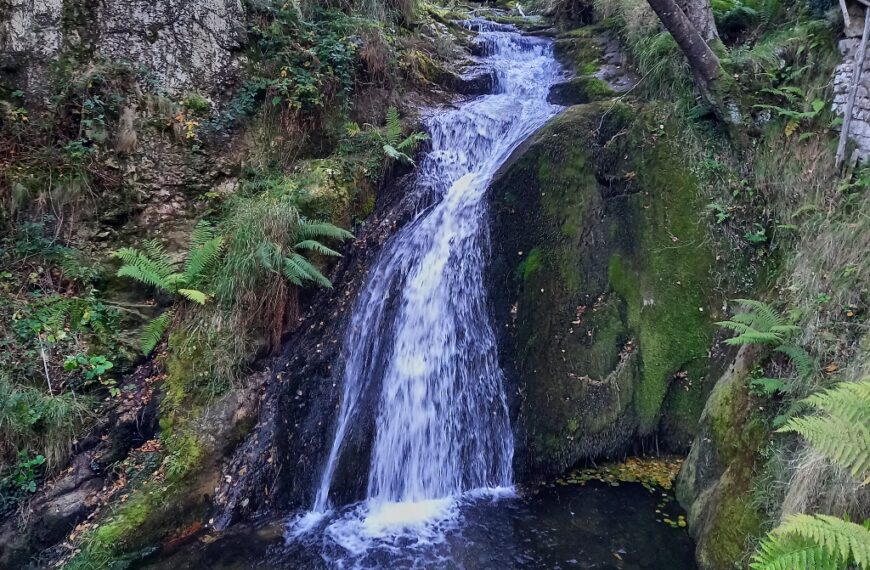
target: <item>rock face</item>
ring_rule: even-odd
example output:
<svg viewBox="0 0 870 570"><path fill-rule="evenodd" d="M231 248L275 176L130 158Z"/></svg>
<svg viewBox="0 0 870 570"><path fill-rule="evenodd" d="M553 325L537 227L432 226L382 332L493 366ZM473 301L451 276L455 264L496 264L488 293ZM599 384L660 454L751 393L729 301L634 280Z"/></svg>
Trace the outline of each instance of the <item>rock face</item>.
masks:
<svg viewBox="0 0 870 570"><path fill-rule="evenodd" d="M144 80L159 85L168 92L197 90L214 96L238 78L243 60L241 50L246 41L245 15L240 0L162 0L155 2L144 0L103 1L92 3L81 0L19 0L12 2L0 24L0 64L3 74L10 76L14 84L32 93L39 93L46 83L47 63L67 48L88 53L97 60L126 64L140 72Z"/></svg>
<svg viewBox="0 0 870 570"><path fill-rule="evenodd" d="M649 125L625 104L592 104L570 107L519 149L495 180L491 189L492 264L488 289L496 328L501 331L499 345L502 365L514 385L517 438L517 472L524 478L559 472L581 460L620 453L640 439L657 433L660 446L676 450L687 450L703 404L711 329L708 273L712 258L704 244L706 232L695 178L676 157L660 125Z"/></svg>
<svg viewBox="0 0 870 570"><path fill-rule="evenodd" d="M769 435L766 424L753 416L753 411L758 405L749 393L747 378L758 361L759 346L748 345L741 348L730 366L717 382L705 406L700 422L699 432L677 480L677 498L688 512L688 527L696 543L696 557L702 570L724 570L733 568L746 557L748 540L761 534L764 516L752 502L751 489L756 466L761 463L760 452Z"/></svg>

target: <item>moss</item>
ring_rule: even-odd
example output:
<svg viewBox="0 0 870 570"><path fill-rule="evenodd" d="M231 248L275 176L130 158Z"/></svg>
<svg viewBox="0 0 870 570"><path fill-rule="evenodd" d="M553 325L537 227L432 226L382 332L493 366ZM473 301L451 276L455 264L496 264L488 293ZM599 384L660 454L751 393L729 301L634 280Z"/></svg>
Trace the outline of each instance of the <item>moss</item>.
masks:
<svg viewBox="0 0 870 570"><path fill-rule="evenodd" d="M634 109L620 103L593 103L569 108L542 130L492 186L499 211L493 223L494 256L516 259L516 251L536 252L533 259L509 266L507 276L522 275L507 306L515 308L514 353L525 396L520 420L526 423L528 449L537 468L553 470L590 456L620 452L636 434L647 435L658 427L661 414L668 417L667 427L685 441L693 435L703 398L691 383L687 394L674 393L662 410L672 379L703 377L711 333L708 271L713 259L706 247L705 212L697 194L697 183L679 153L657 129L654 139ZM496 269L495 282L505 282Z"/></svg>
<svg viewBox="0 0 870 570"><path fill-rule="evenodd" d="M554 104L567 105L585 104L590 102L604 100L612 98L615 93L606 82L591 75L583 75L571 79L565 82L554 85L551 89L548 99Z"/></svg>
<svg viewBox="0 0 870 570"><path fill-rule="evenodd" d="M541 257L542 253L540 248L534 248L519 264L517 268L517 276L524 281L528 281L530 277L536 273L540 269L541 263Z"/></svg>
<svg viewBox="0 0 870 570"><path fill-rule="evenodd" d="M714 521L710 530L709 540L705 541L699 552L699 558L707 563L707 567L716 568L736 567L745 561L751 538L762 535L763 517L752 501L750 490L751 473L736 472L725 475L718 491L721 499L716 508Z"/></svg>
<svg viewBox="0 0 870 570"><path fill-rule="evenodd" d="M636 166L635 174L640 190L629 199L637 224L632 236L636 243L629 256L612 258L608 270L611 286L627 301L629 324L638 335L642 359L642 378L634 403L642 434L649 433L656 427L660 410L672 376L693 362L706 358L707 348L712 338L709 293L711 289L709 271L713 258L706 246L706 232L696 179L679 160L678 152L665 142L659 142L646 152Z"/></svg>
<svg viewBox="0 0 870 570"><path fill-rule="evenodd" d="M573 70L576 75L586 75L595 73L599 69L598 62L601 55L601 50L595 40L594 28L583 28L560 35L554 46L554 55L565 66Z"/></svg>
<svg viewBox="0 0 870 570"><path fill-rule="evenodd" d="M577 188L588 189L595 189L596 183L594 172L587 161L584 149L575 147L564 160L555 165L545 157L541 162L538 171L538 180L541 190L541 201L547 215L558 223L561 234L569 238L575 238L579 236L588 203L585 192L578 192Z"/></svg>

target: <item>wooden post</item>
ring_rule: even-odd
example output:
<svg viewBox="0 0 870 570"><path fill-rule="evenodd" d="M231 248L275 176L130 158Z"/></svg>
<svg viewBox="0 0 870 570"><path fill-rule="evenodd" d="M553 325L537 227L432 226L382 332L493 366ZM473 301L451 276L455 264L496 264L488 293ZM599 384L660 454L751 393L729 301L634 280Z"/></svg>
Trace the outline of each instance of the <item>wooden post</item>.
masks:
<svg viewBox="0 0 870 570"><path fill-rule="evenodd" d="M840 166L844 159L845 149L849 135L849 128L852 117L853 109L863 69L867 42L870 35L870 8L865 8L865 19L864 28L860 45L855 58L851 80L851 86L846 106L844 111L843 122L838 146L836 154L836 166Z"/></svg>

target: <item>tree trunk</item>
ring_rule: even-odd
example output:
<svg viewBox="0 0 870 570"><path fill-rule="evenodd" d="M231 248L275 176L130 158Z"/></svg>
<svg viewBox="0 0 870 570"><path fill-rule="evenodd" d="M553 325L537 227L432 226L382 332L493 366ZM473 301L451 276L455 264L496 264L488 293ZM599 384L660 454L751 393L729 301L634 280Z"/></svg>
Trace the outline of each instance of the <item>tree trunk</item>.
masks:
<svg viewBox="0 0 870 570"><path fill-rule="evenodd" d="M679 6L705 42L709 43L719 38L711 6L710 0L676 0Z"/></svg>
<svg viewBox="0 0 870 570"><path fill-rule="evenodd" d="M680 7L675 0L648 0L648 2L663 24L673 37L686 57L693 72L698 80L702 83L699 87L707 94L715 89L714 83L720 78L722 71L719 60L699 31Z"/></svg>

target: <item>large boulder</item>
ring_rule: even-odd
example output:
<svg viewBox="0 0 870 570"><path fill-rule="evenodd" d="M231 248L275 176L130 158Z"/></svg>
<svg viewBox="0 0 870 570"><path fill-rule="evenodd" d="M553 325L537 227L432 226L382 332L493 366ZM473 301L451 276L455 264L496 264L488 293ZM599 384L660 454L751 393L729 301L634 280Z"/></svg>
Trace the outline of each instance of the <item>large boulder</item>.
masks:
<svg viewBox="0 0 870 570"><path fill-rule="evenodd" d="M492 261L488 290L500 341L500 359L513 388L518 447L516 466L523 479L558 472L585 458L615 455L645 439L665 449L687 451L707 392L705 378L711 334L710 267L713 259L707 247L703 205L696 180L669 139L667 129L650 122L648 113L614 102L573 106L556 118L518 150L494 180L491 190Z"/></svg>

